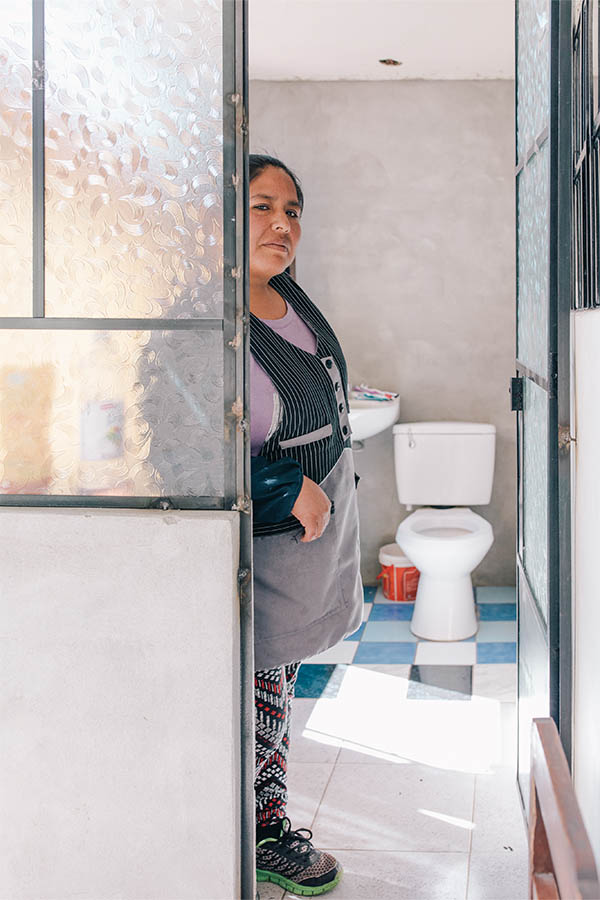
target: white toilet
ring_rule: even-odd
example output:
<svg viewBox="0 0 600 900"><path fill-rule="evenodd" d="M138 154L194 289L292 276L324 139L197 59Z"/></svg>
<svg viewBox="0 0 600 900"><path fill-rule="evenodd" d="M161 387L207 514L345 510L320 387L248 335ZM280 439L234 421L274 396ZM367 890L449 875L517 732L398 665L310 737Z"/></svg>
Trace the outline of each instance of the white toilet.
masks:
<svg viewBox="0 0 600 900"><path fill-rule="evenodd" d="M409 508L422 506L402 521L397 530L396 541L420 573L420 577L411 625L412 633L426 640L452 641L465 639L475 634L478 626L475 610L471 573L484 557L493 543L493 531L490 523L467 507L489 504L491 496L495 455L495 426L488 424L457 422L417 422L398 424L393 427L396 479L399 502Z"/></svg>

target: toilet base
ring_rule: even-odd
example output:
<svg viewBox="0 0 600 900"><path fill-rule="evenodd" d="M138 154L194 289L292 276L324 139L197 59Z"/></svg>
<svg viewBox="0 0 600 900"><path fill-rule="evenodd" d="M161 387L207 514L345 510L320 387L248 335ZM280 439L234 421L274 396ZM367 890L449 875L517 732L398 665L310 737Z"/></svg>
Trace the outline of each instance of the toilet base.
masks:
<svg viewBox="0 0 600 900"><path fill-rule="evenodd" d="M471 577L467 574L450 580L437 578L421 572L416 596L415 605L410 627L413 634L422 639L434 641L453 641L464 640L476 634L478 628Z"/></svg>

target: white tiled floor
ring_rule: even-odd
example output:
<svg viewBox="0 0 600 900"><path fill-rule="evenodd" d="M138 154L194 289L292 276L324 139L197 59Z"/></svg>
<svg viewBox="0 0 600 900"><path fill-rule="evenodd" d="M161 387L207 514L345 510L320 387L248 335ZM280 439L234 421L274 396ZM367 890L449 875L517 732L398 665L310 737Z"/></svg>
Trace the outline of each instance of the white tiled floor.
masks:
<svg viewBox="0 0 600 900"><path fill-rule="evenodd" d="M308 658L303 662L311 664L312 662L325 663L334 663L338 664L351 663L354 657L356 650L356 643L349 641L342 641L329 649L322 652L317 656Z"/></svg>
<svg viewBox="0 0 600 900"><path fill-rule="evenodd" d="M515 642L515 623L511 621L483 621L479 623L477 639L482 642Z"/></svg>
<svg viewBox="0 0 600 900"><path fill-rule="evenodd" d="M514 704L516 700L516 664L499 664L481 664L473 666L473 673L472 692L473 696L497 700Z"/></svg>
<svg viewBox="0 0 600 900"><path fill-rule="evenodd" d="M439 642L419 641L415 657L415 664L456 665L474 665L476 661L477 648L475 642Z"/></svg>
<svg viewBox="0 0 600 900"><path fill-rule="evenodd" d="M315 845L333 852L345 870L343 880L330 895L337 900L374 900L524 900L527 896L527 841L514 777L515 735L514 692L514 665L475 665L473 671L473 698L468 702L406 700L408 666L351 666L336 699L297 699L294 705L289 773L290 791L289 813L293 826L313 828ZM290 900L294 896L273 885L259 885L261 900Z"/></svg>
<svg viewBox="0 0 600 900"><path fill-rule="evenodd" d="M410 629L410 621L390 621L388 622L368 622L365 628L364 639L371 641L408 641L417 642L418 638L413 633Z"/></svg>

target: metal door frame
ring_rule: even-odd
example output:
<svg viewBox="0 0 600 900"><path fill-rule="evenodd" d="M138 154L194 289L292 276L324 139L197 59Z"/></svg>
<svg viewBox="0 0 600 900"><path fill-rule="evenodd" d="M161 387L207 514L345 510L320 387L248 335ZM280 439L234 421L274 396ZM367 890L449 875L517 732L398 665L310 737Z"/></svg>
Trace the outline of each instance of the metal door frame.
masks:
<svg viewBox="0 0 600 900"><path fill-rule="evenodd" d="M516 359L517 390L513 397L513 407L517 412L517 587L522 586L529 596L527 602L540 628L547 636L548 658L549 713L557 724L567 759L571 759L572 701L571 492L570 431L570 316L572 273L571 247L572 97L571 0L550 0L550 61L549 128L544 130L525 157L517 161L516 176L539 146L549 140L549 182L548 289L548 378L543 378ZM547 459L548 463L547 506L547 573L548 605L547 628L538 612L524 562L524 527L523 450L524 418L522 398L524 379L532 380L548 393ZM518 41L517 3L515 4L515 34ZM520 643L521 612L519 608L518 623ZM515 80L515 100L517 96L517 76Z"/></svg>

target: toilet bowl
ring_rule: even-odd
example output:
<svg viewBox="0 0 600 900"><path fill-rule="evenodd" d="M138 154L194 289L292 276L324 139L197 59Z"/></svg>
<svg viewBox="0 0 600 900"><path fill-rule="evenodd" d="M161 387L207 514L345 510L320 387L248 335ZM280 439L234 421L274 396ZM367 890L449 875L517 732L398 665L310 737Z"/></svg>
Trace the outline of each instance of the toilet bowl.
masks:
<svg viewBox="0 0 600 900"><path fill-rule="evenodd" d="M396 532L396 541L420 572L420 577L410 630L417 636L429 640L452 641L465 639L475 634L478 628L470 573L482 560L492 545L494 537L490 523L467 507L455 507L444 509L425 507L416 510L401 522Z"/></svg>

